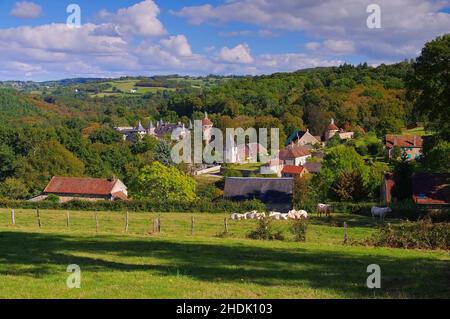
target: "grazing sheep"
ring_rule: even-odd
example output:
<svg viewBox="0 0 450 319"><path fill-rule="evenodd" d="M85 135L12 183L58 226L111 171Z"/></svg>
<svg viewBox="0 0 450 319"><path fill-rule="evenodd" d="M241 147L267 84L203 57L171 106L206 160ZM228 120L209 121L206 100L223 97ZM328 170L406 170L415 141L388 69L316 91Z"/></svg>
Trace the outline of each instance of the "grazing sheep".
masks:
<svg viewBox="0 0 450 319"><path fill-rule="evenodd" d="M231 214L230 218L233 220L240 220L245 219L243 220L247 219L246 215L244 214L233 213L235 214Z"/></svg>
<svg viewBox="0 0 450 319"><path fill-rule="evenodd" d="M302 210L296 211L297 210L292 210L288 213L288 217L291 219L296 220L307 219L308 217L308 213L306 211Z"/></svg>
<svg viewBox="0 0 450 319"><path fill-rule="evenodd" d="M317 207L317 212L320 217L322 216L322 213L325 213L326 217L331 216L332 210L332 205L323 204L319 203Z"/></svg>
<svg viewBox="0 0 450 319"><path fill-rule="evenodd" d="M385 218L388 213L392 212L392 209L388 207L379 207L374 206L371 210L372 217L374 218L379 216L381 220L384 220Z"/></svg>

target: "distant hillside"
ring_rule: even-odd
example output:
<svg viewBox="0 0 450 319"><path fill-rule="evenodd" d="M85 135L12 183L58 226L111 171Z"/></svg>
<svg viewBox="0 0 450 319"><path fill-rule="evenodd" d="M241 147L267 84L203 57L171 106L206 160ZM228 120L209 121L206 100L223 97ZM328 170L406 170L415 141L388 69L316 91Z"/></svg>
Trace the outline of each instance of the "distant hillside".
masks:
<svg viewBox="0 0 450 319"><path fill-rule="evenodd" d="M0 89L0 115L1 121L0 125L9 125L13 126L17 125L38 124L42 124L52 122L56 122L63 118L68 117L70 114L64 111L64 109L52 104L34 98L22 93L16 91L12 89Z"/></svg>

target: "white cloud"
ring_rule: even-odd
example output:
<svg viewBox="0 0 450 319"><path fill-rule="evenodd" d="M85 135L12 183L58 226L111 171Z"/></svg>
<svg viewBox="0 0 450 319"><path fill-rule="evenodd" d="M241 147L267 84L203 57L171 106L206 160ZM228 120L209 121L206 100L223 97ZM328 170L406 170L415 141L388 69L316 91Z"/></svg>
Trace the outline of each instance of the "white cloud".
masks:
<svg viewBox="0 0 450 319"><path fill-rule="evenodd" d="M15 2L15 7L10 11L10 15L11 15L18 18L27 19L31 19L36 18L41 16L42 12L42 7L39 5L32 2L24 1L20 2Z"/></svg>
<svg viewBox="0 0 450 319"><path fill-rule="evenodd" d="M116 25L116 29L121 35L128 36L136 36L153 37L162 36L168 33L158 18L160 11L159 7L151 0L145 0L127 8L120 9L114 14L110 13L105 10L101 10L98 16L101 18L107 19L112 23Z"/></svg>
<svg viewBox="0 0 450 319"><path fill-rule="evenodd" d="M73 77L114 77L126 75L159 74L190 74L194 75L221 74L263 74L284 71L291 71L308 67L336 65L341 64L341 60L319 56L294 53L252 55L250 46L246 44L239 44L233 47L206 47L202 53L194 53L185 34L169 35L158 18L160 10L153 1L146 0L128 8L121 9L114 13L103 10L97 15L101 22L84 24L79 28L70 28L65 24L48 24L37 26L24 26L4 29L0 29L0 58L3 66L0 71L0 79L49 79ZM261 31L253 31L252 36L271 36L273 31L262 27ZM343 48L335 44L334 48Z"/></svg>
<svg viewBox="0 0 450 319"><path fill-rule="evenodd" d="M305 44L305 48L309 50L314 50L312 51L319 49L319 47L322 45L318 42L309 42Z"/></svg>
<svg viewBox="0 0 450 319"><path fill-rule="evenodd" d="M300 31L317 38L324 44L324 48L329 50L329 54L342 55L350 52L366 56L373 60L386 59L395 60L414 57L424 44L435 37L450 32L450 14L441 12L442 7L450 6L450 0L379 0L375 1L381 7L382 29L369 29L366 23L368 15L366 8L374 0L345 0L335 1L325 0L303 1L281 0L274 1L254 0L225 0L222 4L215 6L208 5L200 6L187 6L172 14L187 18L189 22L193 24L238 22L260 26L270 30Z"/></svg>
<svg viewBox="0 0 450 319"><path fill-rule="evenodd" d="M324 47L328 49L332 54L349 54L354 53L355 49L354 44L352 41L342 40L326 40L324 43Z"/></svg>
<svg viewBox="0 0 450 319"><path fill-rule="evenodd" d="M252 56L251 57L250 47L246 44L240 44L233 48L224 47L220 50L219 57L222 61L232 63L251 64L254 60Z"/></svg>
<svg viewBox="0 0 450 319"><path fill-rule="evenodd" d="M176 36L172 36L167 39L164 39L160 41L162 47L178 56L192 56L192 51L187 39L184 35L178 35Z"/></svg>

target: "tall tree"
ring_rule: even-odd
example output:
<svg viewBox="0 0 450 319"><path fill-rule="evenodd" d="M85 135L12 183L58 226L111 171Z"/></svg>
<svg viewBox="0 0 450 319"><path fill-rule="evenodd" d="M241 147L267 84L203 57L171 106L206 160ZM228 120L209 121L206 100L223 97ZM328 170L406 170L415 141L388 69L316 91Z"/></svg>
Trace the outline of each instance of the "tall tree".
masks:
<svg viewBox="0 0 450 319"><path fill-rule="evenodd" d="M450 34L447 34L426 44L421 54L417 59L414 65L414 73L408 82L409 90L416 98L416 103L417 111L421 114L427 117L429 125L432 129L438 131L445 139L450 139L450 112L448 111L450 106Z"/></svg>

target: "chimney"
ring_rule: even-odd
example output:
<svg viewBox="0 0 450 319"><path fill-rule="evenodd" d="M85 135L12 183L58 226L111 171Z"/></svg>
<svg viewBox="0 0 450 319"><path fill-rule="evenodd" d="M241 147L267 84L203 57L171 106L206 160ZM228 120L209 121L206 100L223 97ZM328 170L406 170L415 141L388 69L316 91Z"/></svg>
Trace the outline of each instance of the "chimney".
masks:
<svg viewBox="0 0 450 319"><path fill-rule="evenodd" d="M397 145L398 139L397 135L394 135L394 143L393 141L394 145L395 147Z"/></svg>
<svg viewBox="0 0 450 319"><path fill-rule="evenodd" d="M417 144L417 136L414 136L414 146L418 145Z"/></svg>

